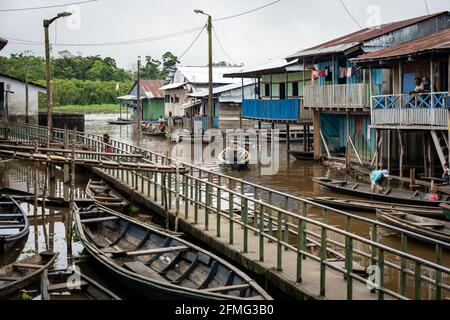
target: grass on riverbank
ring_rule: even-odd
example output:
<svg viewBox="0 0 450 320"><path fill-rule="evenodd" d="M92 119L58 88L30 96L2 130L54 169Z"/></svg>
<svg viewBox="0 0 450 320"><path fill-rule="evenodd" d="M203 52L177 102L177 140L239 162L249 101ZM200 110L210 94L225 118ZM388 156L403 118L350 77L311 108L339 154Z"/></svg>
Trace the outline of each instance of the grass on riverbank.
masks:
<svg viewBox="0 0 450 320"><path fill-rule="evenodd" d="M100 105L76 105L58 106L54 106L53 109L54 112L81 113L118 113L120 110L120 106L116 104L102 104ZM40 111L45 112L46 110L45 108L40 110ZM127 108L122 108L122 111L125 112Z"/></svg>

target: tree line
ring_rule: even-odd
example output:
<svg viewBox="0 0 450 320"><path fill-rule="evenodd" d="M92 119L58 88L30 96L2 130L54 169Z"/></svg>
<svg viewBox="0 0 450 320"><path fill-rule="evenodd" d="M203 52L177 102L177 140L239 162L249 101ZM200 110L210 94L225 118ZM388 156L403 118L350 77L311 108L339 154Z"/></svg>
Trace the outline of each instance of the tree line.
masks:
<svg viewBox="0 0 450 320"><path fill-rule="evenodd" d="M127 94L136 78L137 74L134 70L128 70L118 67L114 58L108 57L75 55L67 51L62 51L51 59L52 76L54 92L54 105L70 105L103 104L117 103L117 95ZM45 65L45 59L27 51L19 54L13 54L9 57L0 57L0 74L3 74L45 85L46 80ZM170 52L166 52L160 60L146 55L141 68L141 79L165 79L169 72L178 62L178 58ZM116 92L116 84L119 83L120 91ZM40 105L44 105L45 101L40 100Z"/></svg>

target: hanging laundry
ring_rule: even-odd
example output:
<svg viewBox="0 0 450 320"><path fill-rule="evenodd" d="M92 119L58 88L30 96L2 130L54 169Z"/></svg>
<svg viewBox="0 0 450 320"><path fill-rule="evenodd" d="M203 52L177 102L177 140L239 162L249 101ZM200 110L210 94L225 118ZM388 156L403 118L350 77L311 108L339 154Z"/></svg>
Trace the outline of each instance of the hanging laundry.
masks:
<svg viewBox="0 0 450 320"><path fill-rule="evenodd" d="M343 67L340 67L339 70L339 78L341 78L341 79L346 77L347 73L347 69Z"/></svg>
<svg viewBox="0 0 450 320"><path fill-rule="evenodd" d="M329 67L325 70L327 70L326 74L325 81L333 81L333 68L331 67Z"/></svg>
<svg viewBox="0 0 450 320"><path fill-rule="evenodd" d="M318 78L319 76L319 71L313 71L312 74L312 80L314 80Z"/></svg>
<svg viewBox="0 0 450 320"><path fill-rule="evenodd" d="M352 76L352 68L350 67L351 68L347 68L347 78L351 78Z"/></svg>

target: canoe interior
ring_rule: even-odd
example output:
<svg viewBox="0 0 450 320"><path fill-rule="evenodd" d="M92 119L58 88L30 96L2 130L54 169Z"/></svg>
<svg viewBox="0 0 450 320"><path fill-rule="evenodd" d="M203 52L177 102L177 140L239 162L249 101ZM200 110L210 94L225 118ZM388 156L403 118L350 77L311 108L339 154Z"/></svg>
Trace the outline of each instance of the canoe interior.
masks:
<svg viewBox="0 0 450 320"><path fill-rule="evenodd" d="M16 262L15 262L0 269L0 298L18 291L30 285L34 282L38 280L43 270L48 268L55 262L57 255L56 253L43 252Z"/></svg>
<svg viewBox="0 0 450 320"><path fill-rule="evenodd" d="M87 195L97 202L105 206L110 207L125 207L128 203L123 196L110 187L109 185L102 181L97 181L89 180L86 190Z"/></svg>
<svg viewBox="0 0 450 320"><path fill-rule="evenodd" d="M122 299L86 275L80 272L71 271L69 270L65 271L49 272L45 270L42 275L41 282L41 300L52 300L56 301L63 300L73 300L74 298L77 300L100 300L104 301L111 300L120 300Z"/></svg>
<svg viewBox="0 0 450 320"><path fill-rule="evenodd" d="M19 240L23 238L28 235L29 229L29 223L27 217L25 213L15 200L11 197L1 197L0 200L0 253L5 251L11 247Z"/></svg>
<svg viewBox="0 0 450 320"><path fill-rule="evenodd" d="M191 247L189 243L154 229L148 228L125 219L117 219L91 223L83 223L83 221L104 217L111 217L111 213L103 211L100 207L95 214L91 208L83 209L89 214L85 214L80 210L80 219L87 241L106 254L120 251L132 252L163 248L164 251L169 247L178 247L182 249L171 252L130 256L125 254L111 256L114 263L134 274L138 274L158 283L175 285L181 289L185 288L197 290L199 295L208 296L208 289L227 287L240 285L244 287L234 290L223 289L216 292L222 295L239 298L263 298L253 285L246 279L226 265L207 254Z"/></svg>
<svg viewBox="0 0 450 320"><path fill-rule="evenodd" d="M444 195L440 201L431 201L426 198L427 194L423 192L406 190L391 188L385 188L384 192L372 192L370 184L334 180L326 178L316 178L312 181L330 189L341 192L368 198L386 200L394 200L400 203L416 204L421 205L434 206L438 206L442 203L449 201L449 195Z"/></svg>

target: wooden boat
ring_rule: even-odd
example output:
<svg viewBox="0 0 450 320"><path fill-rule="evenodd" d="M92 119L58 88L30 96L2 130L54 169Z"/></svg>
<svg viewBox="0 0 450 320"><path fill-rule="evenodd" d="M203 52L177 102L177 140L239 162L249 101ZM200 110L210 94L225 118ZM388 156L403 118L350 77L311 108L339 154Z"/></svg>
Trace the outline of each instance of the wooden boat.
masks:
<svg viewBox="0 0 450 320"><path fill-rule="evenodd" d="M439 206L442 208L442 209L444 217L448 220L450 220L450 205L448 204L444 203Z"/></svg>
<svg viewBox="0 0 450 320"><path fill-rule="evenodd" d="M251 159L250 153L244 148L237 145L233 145L224 149L218 156L219 163L224 166L228 166L234 169L241 169L247 167Z"/></svg>
<svg viewBox="0 0 450 320"><path fill-rule="evenodd" d="M376 213L376 209L389 210L395 210L418 215L421 216L435 218L442 218L443 214L442 209L434 207L426 206L419 206L382 202L373 201L365 200L347 199L328 197L317 197L313 198L310 198L307 200L338 209L365 212Z"/></svg>
<svg viewBox="0 0 450 320"><path fill-rule="evenodd" d="M437 207L442 203L448 203L450 195L444 195L440 201L433 201L427 200L427 194L423 192L388 188L383 193L371 192L371 185L362 183L333 180L326 178L316 178L311 181L336 192L343 193L366 198L373 200L379 200L398 203Z"/></svg>
<svg viewBox="0 0 450 320"><path fill-rule="evenodd" d="M129 203L124 197L114 190L107 184L103 181L96 181L90 180L87 185L86 189L86 193L88 197L92 199L97 203L112 209L123 210Z"/></svg>
<svg viewBox="0 0 450 320"><path fill-rule="evenodd" d="M76 230L85 249L90 254L114 276L127 287L144 297L151 299L173 299L177 300L196 299L244 299L267 300L271 298L257 283L242 272L222 259L182 239L178 238L102 206L92 206L82 210L78 209L74 214Z"/></svg>
<svg viewBox="0 0 450 320"><path fill-rule="evenodd" d="M380 220L412 232L423 235L430 238L436 239L441 241L450 242L450 223L445 221L437 220L418 216L399 211L377 210L377 216Z"/></svg>
<svg viewBox="0 0 450 320"><path fill-rule="evenodd" d="M119 119L115 120L108 121L108 124L113 125L129 125L134 123L136 121L132 120L117 118Z"/></svg>
<svg viewBox="0 0 450 320"><path fill-rule="evenodd" d="M57 258L58 253L43 252L33 256L11 264L7 266L0 268L0 298L10 295L33 284L34 282L38 281L43 271L51 267Z"/></svg>
<svg viewBox="0 0 450 320"><path fill-rule="evenodd" d="M314 160L314 152L301 151L291 150L290 149L289 154L294 157L298 160Z"/></svg>
<svg viewBox="0 0 450 320"><path fill-rule="evenodd" d="M143 133L147 136L156 137L164 137L166 136L166 132L156 131L147 131Z"/></svg>
<svg viewBox="0 0 450 320"><path fill-rule="evenodd" d="M41 277L41 300L63 300L69 296L77 296L78 299L87 300L122 300L121 298L83 273L69 270L65 271L48 272L48 270L44 270Z"/></svg>
<svg viewBox="0 0 450 320"><path fill-rule="evenodd" d="M10 197L1 197L0 200L0 254L3 254L28 235L29 231L29 222L26 214L19 205L14 198Z"/></svg>

